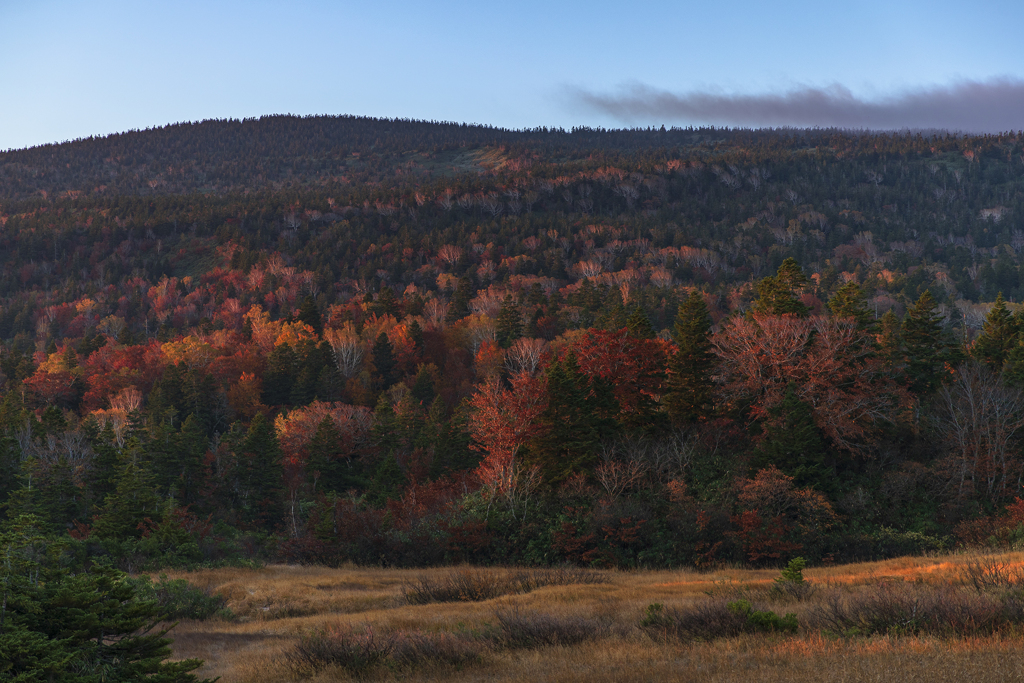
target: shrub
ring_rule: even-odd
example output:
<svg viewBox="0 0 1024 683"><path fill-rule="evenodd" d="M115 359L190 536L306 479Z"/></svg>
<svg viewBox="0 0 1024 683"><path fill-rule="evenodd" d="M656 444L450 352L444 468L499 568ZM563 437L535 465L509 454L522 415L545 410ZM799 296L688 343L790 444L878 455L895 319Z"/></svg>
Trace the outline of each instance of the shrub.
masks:
<svg viewBox="0 0 1024 683"><path fill-rule="evenodd" d="M358 633L346 624L312 631L302 636L299 642L286 656L287 663L298 676L312 676L331 666L340 667L352 674L358 676L387 661L396 645L396 636L392 634L381 634L368 625L363 632Z"/></svg>
<svg viewBox="0 0 1024 683"><path fill-rule="evenodd" d="M731 637L746 633L783 632L796 633L798 626L796 614L786 614L783 618L769 610L758 610L747 600L728 601L724 599L702 601L685 609L668 609L657 603L648 606L640 624L641 628L653 635L676 638L688 641L708 641L720 638Z"/></svg>
<svg viewBox="0 0 1024 683"><path fill-rule="evenodd" d="M834 591L827 595L812 613L811 622L822 630L840 635L858 635L885 634L896 635L919 634L960 634L991 633L1009 624L1021 622L1024 617L1024 603L1011 595L1003 600L989 594L967 591L951 586L932 587L920 585L898 583L884 584L859 592Z"/></svg>
<svg viewBox="0 0 1024 683"><path fill-rule="evenodd" d="M484 648L478 641L469 637L443 632L429 633L411 632L400 634L395 638L392 659L397 664L410 667L430 665L462 666L479 660Z"/></svg>
<svg viewBox="0 0 1024 683"><path fill-rule="evenodd" d="M777 599L790 599L800 601L808 599L815 591L814 587L804 579L802 572L806 565L806 561L801 556L791 560L771 586L768 592L770 597Z"/></svg>
<svg viewBox="0 0 1024 683"><path fill-rule="evenodd" d="M960 573L961 583L980 592L993 591L1019 590L1024 587L1024 569L991 557L980 557L970 561L963 566Z"/></svg>
<svg viewBox="0 0 1024 683"><path fill-rule="evenodd" d="M403 587L404 598L409 604L418 605L440 602L483 601L506 595L527 593L541 587L554 585L592 584L605 582L603 577L591 571L572 567L499 573L463 569L455 570L440 578L423 577Z"/></svg>
<svg viewBox="0 0 1024 683"><path fill-rule="evenodd" d="M522 614L516 606L496 611L498 630L490 636L497 645L507 648L530 648L548 645L556 645L567 646L598 638L608 633L608 626L600 621L580 616L561 617L533 612Z"/></svg>
<svg viewBox="0 0 1024 683"><path fill-rule="evenodd" d="M226 608L227 600L224 596L200 588L183 579L169 580L165 574L161 574L158 581L154 583L148 575L131 579L139 593L149 599L156 600L166 620L176 620L183 619L204 620L216 616L228 619L233 618L233 614Z"/></svg>

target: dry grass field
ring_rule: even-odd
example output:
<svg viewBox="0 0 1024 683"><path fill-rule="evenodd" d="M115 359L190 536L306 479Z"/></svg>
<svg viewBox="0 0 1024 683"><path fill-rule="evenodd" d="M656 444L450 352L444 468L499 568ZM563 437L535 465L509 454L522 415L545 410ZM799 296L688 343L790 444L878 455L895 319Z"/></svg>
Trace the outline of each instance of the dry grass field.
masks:
<svg viewBox="0 0 1024 683"><path fill-rule="evenodd" d="M1019 621L986 628L997 616L985 591L1001 592L1000 606L1024 584L1024 552L991 556L954 555L806 569L803 574L809 586L793 594L773 589L778 570L644 571L549 572L536 582L589 581L562 585L514 585L528 575L495 568L441 568L422 570L272 566L257 570L225 569L169 574L226 596L234 620L182 621L173 633L175 657L198 657L207 661L200 673L227 683L354 680L451 681L931 681L1024 681L1024 632ZM800 627L798 633L762 632L707 639L680 637L678 630L640 627L648 605L661 603L665 614L685 614L702 605L745 599L779 613L796 613ZM823 615L835 614L836 599L852 605L859 596L878 595L900 593L911 611L926 611L929 594L964 627L955 632L893 627L886 632L838 634L823 627ZM473 601L430 602L424 590L454 583L464 597L486 598ZM470 594L475 586L513 592L495 597ZM344 650L343 658L323 657Z"/></svg>

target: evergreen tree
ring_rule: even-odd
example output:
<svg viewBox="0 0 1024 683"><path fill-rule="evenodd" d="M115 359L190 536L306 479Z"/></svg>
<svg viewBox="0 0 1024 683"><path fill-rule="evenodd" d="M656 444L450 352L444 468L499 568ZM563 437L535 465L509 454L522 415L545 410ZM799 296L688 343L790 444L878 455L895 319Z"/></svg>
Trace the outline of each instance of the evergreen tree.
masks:
<svg viewBox="0 0 1024 683"><path fill-rule="evenodd" d="M1006 307L1001 291L997 296L994 306L988 313L981 333L975 342L972 350L975 357L997 373L1001 371L1012 350L1019 344L1018 332L1012 316Z"/></svg>
<svg viewBox="0 0 1024 683"><path fill-rule="evenodd" d="M850 281L843 285L828 301L827 305L833 316L839 318L852 318L859 329L872 333L876 327L876 321L867 307L864 294L857 283Z"/></svg>
<svg viewBox="0 0 1024 683"><path fill-rule="evenodd" d="M610 384L597 377L590 379L582 373L574 355L570 353L565 358L551 363L546 370L548 405L539 418L544 430L530 445L527 459L540 465L544 480L553 486L578 472L588 473L596 463L598 444L615 433L616 424L613 416L619 412Z"/></svg>
<svg viewBox="0 0 1024 683"><path fill-rule="evenodd" d="M759 469L773 465L794 478L795 483L801 486L827 486L826 447L819 430L814 422L811 407L797 396L795 386L791 384L787 388L781 404L770 411L772 418L765 431L765 438L758 446L753 464Z"/></svg>
<svg viewBox="0 0 1024 683"><path fill-rule="evenodd" d="M373 363L377 375L380 388L385 390L394 384L396 380L395 374L397 369L397 362L394 353L392 344L385 333L381 332L378 336L373 346L371 351Z"/></svg>
<svg viewBox="0 0 1024 683"><path fill-rule="evenodd" d="M278 345L272 350L267 359L267 368L263 376L263 384L262 399L263 403L269 406L286 405L290 399L297 372L298 359L290 344L284 343Z"/></svg>
<svg viewBox="0 0 1024 683"><path fill-rule="evenodd" d="M765 277L757 284L758 299L754 304L753 311L773 315L791 314L803 317L809 315L810 309L799 300L797 293L807 284L808 280L800 267L792 257L786 259L778 269L776 276Z"/></svg>
<svg viewBox="0 0 1024 683"><path fill-rule="evenodd" d="M410 391L412 398L416 400L420 405L429 407L433 401L435 396L434 380L429 365L420 365L417 372L412 389Z"/></svg>
<svg viewBox="0 0 1024 683"><path fill-rule="evenodd" d="M261 414L256 413L244 438L237 448L237 456L239 475L239 491L241 496L242 516L247 523L264 527L276 519L283 509L284 495L284 474L281 450L273 424Z"/></svg>
<svg viewBox="0 0 1024 683"><path fill-rule="evenodd" d="M520 307L511 294L506 294L499 311L496 323L496 334L498 343L501 348L507 349L518 339L522 336L523 325L521 320L522 316Z"/></svg>
<svg viewBox="0 0 1024 683"><path fill-rule="evenodd" d="M929 394L939 387L943 379L945 365L958 363L964 357L949 335L942 327L942 316L938 313L936 304L929 291L925 291L914 305L907 312L902 325L901 335L906 356L906 372L911 390L920 396Z"/></svg>
<svg viewBox="0 0 1024 683"><path fill-rule="evenodd" d="M639 339L652 339L657 335L649 319L640 306L637 306L627 320L625 326L630 336Z"/></svg>
<svg viewBox="0 0 1024 683"><path fill-rule="evenodd" d="M300 304L297 320L310 326L318 336L322 334L323 330L322 318L319 309L318 309L312 296L307 295Z"/></svg>
<svg viewBox="0 0 1024 683"><path fill-rule="evenodd" d="M160 509L160 501L153 484L153 477L144 467L142 461L142 450L138 442L132 438L125 446L119 455L119 471L114 492L106 497L99 509L93 524L93 534L98 538L119 541L129 538L139 538L143 534L140 526L147 517L155 517Z"/></svg>
<svg viewBox="0 0 1024 683"><path fill-rule="evenodd" d="M342 436L332 418L326 415L318 426L307 448L308 456L305 469L307 483L313 493L337 492L342 493L351 488L361 487L363 483L353 469L351 461L341 449Z"/></svg>
<svg viewBox="0 0 1024 683"><path fill-rule="evenodd" d="M673 333L673 337L678 349L669 361L668 389L664 398L666 408L673 423L677 425L693 423L709 416L713 410L712 385L711 377L716 364L716 358L711 349L710 335L712 322L703 296L696 290L679 306Z"/></svg>

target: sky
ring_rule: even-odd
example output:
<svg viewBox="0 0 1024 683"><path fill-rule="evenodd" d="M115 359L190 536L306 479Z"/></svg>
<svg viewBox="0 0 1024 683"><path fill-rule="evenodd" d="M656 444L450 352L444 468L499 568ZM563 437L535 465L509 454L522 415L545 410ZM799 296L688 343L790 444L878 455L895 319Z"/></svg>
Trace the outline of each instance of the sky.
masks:
<svg viewBox="0 0 1024 683"><path fill-rule="evenodd" d="M219 0L160 2L149 0L0 0L0 150L210 118L242 118L273 114L343 114L481 123L510 128L593 126L836 126L854 128L943 128L989 132L1024 129L1024 3L1017 1L877 0L834 2L791 0L560 1L469 1Z"/></svg>

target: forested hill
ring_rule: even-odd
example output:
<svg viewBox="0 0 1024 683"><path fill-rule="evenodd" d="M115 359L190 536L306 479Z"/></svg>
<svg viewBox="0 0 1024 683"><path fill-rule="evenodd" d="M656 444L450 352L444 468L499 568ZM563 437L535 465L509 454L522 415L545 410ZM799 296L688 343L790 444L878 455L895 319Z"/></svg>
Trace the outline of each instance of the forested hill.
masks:
<svg viewBox="0 0 1024 683"><path fill-rule="evenodd" d="M275 117L241 121L208 121L0 153L0 511L9 518L31 511L44 531L132 565L218 561L242 555L330 562L570 562L624 566L876 556L1010 534L1023 474L1024 317L1014 302L1024 299L1024 137L696 129L507 131L483 126L345 117ZM968 409L983 394L988 413Z"/></svg>

